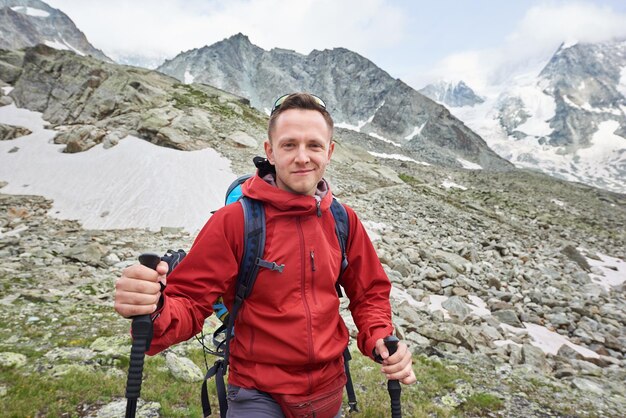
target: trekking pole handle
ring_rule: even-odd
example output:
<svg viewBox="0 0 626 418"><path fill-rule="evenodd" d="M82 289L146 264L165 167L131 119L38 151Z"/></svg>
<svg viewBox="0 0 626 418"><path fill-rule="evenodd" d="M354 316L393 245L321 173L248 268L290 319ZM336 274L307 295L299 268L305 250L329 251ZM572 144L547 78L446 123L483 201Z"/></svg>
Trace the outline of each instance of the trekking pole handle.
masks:
<svg viewBox="0 0 626 418"><path fill-rule="evenodd" d="M387 385L391 401L391 408L392 418L402 418L400 397L401 395L401 388L399 380L388 380ZM397 351L399 340L396 336L387 336L383 340L388 351L390 356L394 354Z"/></svg>
<svg viewBox="0 0 626 418"><path fill-rule="evenodd" d="M130 418L135 416L137 399L139 398L141 389L145 352L149 349L152 337L153 329L152 320L150 314L133 316L131 326L133 339L131 349L127 383L125 396L127 400L126 418ZM154 270L162 259L158 255L151 253L144 253L139 256L139 263Z"/></svg>

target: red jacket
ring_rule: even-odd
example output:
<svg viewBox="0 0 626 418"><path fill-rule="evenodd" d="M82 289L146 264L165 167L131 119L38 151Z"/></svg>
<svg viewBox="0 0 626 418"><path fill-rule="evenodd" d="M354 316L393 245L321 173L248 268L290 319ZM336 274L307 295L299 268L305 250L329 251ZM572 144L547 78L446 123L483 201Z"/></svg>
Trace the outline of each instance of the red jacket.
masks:
<svg viewBox="0 0 626 418"><path fill-rule="evenodd" d="M235 336L231 341L229 382L235 385L278 394L301 395L314 393L345 382L342 354L348 342L349 333L339 313L339 300L334 286L340 271L341 256L330 206L332 199L330 191L323 197L318 208L316 197L285 192L255 175L243 185L243 194L263 202L266 215L266 243L263 259L285 265L282 273L261 268L250 296L244 302L235 323ZM154 336L149 354L154 354L174 344L188 339L201 331L205 318L212 313L212 304L221 294L228 309L232 306L239 263L243 252L244 238L242 206L238 203L226 206L216 212L202 229L185 259L168 277L162 310L154 323ZM358 348L370 357L376 340L392 333L389 297L391 286L364 228L352 209L347 208L350 228L347 249L349 265L340 281L350 300L349 307L358 329Z"/></svg>

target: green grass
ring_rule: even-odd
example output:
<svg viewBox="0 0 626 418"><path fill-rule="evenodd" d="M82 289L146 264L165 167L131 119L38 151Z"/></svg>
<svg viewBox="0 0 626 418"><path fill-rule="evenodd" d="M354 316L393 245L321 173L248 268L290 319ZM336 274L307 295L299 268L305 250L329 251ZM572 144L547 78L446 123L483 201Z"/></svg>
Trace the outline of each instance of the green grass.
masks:
<svg viewBox="0 0 626 418"><path fill-rule="evenodd" d="M18 369L0 369L0 386L7 388L7 394L0 399L0 409L2 416L13 417L45 416L50 417L79 417L84 409L94 410L114 400L123 398L125 389L125 378L113 377L106 373L106 367L96 365L96 372L72 371L58 378L50 376L45 369L40 373L25 373ZM402 387L402 401L403 415L407 417L422 417L431 416L446 417L457 416L466 412L477 414L499 409L499 399L487 394L475 394L468 397L458 408L446 407L437 402L438 398L454 391L458 383L466 381L467 377L459 368L442 364L422 357L416 357L414 367L418 381L416 385ZM198 417L202 415L199 397L201 382L189 383L175 381L165 366L164 356L146 358L141 398L146 401L158 401L161 405L160 415L170 417L183 416ZM351 416L359 418L390 416L390 403L385 379L380 370L380 366L357 353L353 353L354 360L350 363L360 412ZM204 370L204 362L201 350L193 349L188 356ZM209 388L212 408L217 411L214 381L210 381ZM125 373L127 369L127 361L114 363ZM347 399L344 399L344 410L347 410ZM209 366L215 360L211 356ZM35 360L31 353L30 362Z"/></svg>
<svg viewBox="0 0 626 418"><path fill-rule="evenodd" d="M465 412L479 416L483 416L486 412L498 410L502 408L503 404L502 400L495 396L487 393L476 393L471 395L461 404L460 409Z"/></svg>
<svg viewBox="0 0 626 418"><path fill-rule="evenodd" d="M94 406L102 406L116 399L124 398L126 379L108 375L103 369L91 373L82 371L72 371L67 374L57 378L41 373L24 374L18 369L6 369L0 370L0 385L7 388L7 394L0 398L0 409L2 417L32 417L36 416L57 417L79 417L84 408L94 409ZM202 416L199 396L201 383L175 382L165 367L164 357L158 356L146 360L144 371L144 382L142 386L141 398L146 401L156 401L161 403L161 416L181 416L182 410L186 416L197 417ZM125 373L127 369L127 360L122 367ZM211 404L218 405L214 398ZM211 394L215 391L210 387Z"/></svg>
<svg viewBox="0 0 626 418"><path fill-rule="evenodd" d="M398 174L398 175L401 180L410 185L414 185L419 183L419 181L415 178L407 174L401 173Z"/></svg>
<svg viewBox="0 0 626 418"><path fill-rule="evenodd" d="M0 371L0 384L7 387L7 394L0 399L0 406L3 416L10 417L20 417L43 416L55 417L60 416L78 416L78 410L81 405L99 403L103 404L113 397L123 395L123 387L124 383L101 372L89 373L72 371L61 378L56 379L41 373L26 375L12 369Z"/></svg>

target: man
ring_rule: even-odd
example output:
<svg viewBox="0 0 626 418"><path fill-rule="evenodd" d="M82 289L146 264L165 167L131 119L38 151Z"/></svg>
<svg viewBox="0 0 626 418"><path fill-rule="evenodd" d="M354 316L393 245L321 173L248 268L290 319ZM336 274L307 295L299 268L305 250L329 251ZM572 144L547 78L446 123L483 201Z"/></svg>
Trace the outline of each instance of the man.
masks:
<svg viewBox="0 0 626 418"><path fill-rule="evenodd" d="M258 174L245 182L242 188L244 195L263 202L266 215L266 241L263 259L283 265L283 272L260 268L253 292L244 302L237 318L235 335L230 344L229 399L228 417L289 417L307 413L329 418L341 415L342 390L346 380L342 354L348 342L348 331L338 312L339 304L335 286L340 270L341 256L330 206L333 197L323 176L334 150L332 139L333 122L322 100L310 94L298 93L278 98L270 117L267 140L264 145L267 158L276 171L261 178ZM151 313L154 320L154 336L149 354L154 354L176 343L187 340L200 331L217 297L223 295L226 306L232 306L244 239L242 206L232 203L217 211L200 232L186 258L167 278L167 287L161 296L159 281L163 281L168 266L162 261L156 272L140 265L128 267L116 284L115 310L124 317ZM360 352L371 357L378 353L383 359L382 372L388 377L410 385L416 381L412 368L411 354L404 343L399 343L397 352L390 357L382 338L393 333L389 295L391 286L364 228L352 209L346 207L350 228L346 251L349 265L338 280L350 299L349 308L359 330L357 341Z"/></svg>

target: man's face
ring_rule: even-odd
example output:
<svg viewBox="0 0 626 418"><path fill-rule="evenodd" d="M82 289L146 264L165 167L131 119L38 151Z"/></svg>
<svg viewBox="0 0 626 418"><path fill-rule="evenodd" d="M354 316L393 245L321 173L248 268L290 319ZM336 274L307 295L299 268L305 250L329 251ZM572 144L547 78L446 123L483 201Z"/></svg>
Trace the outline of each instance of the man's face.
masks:
<svg viewBox="0 0 626 418"><path fill-rule="evenodd" d="M275 124L271 137L271 141L266 141L264 145L267 158L276 168L276 181L279 188L296 194L315 195L318 183L323 176L335 146L331 141L331 133L321 113L315 110L289 109L280 114Z"/></svg>

